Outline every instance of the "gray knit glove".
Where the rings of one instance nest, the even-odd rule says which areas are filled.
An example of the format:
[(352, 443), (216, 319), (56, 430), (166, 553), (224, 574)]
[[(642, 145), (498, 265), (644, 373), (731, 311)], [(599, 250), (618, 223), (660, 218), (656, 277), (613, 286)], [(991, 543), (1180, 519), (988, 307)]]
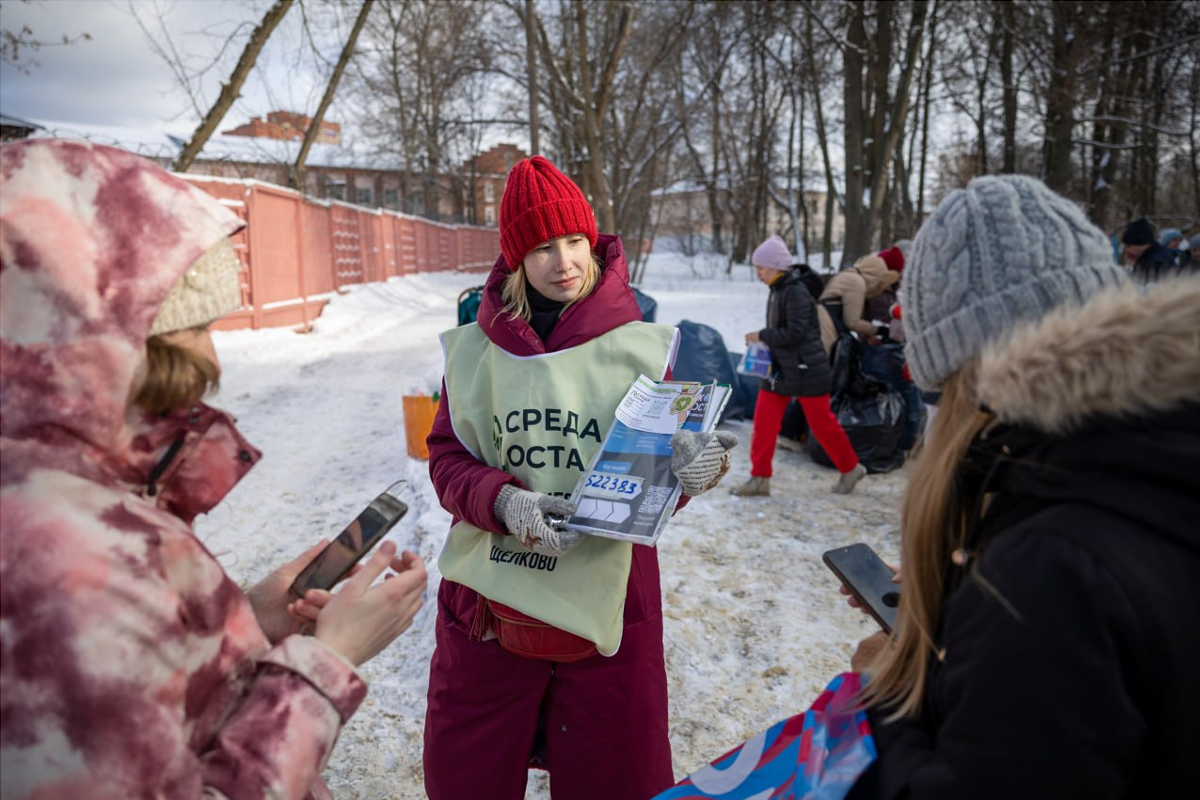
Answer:
[(547, 520), (546, 515), (551, 514), (564, 519), (574, 513), (575, 507), (568, 499), (520, 489), (507, 483), (501, 489), (494, 506), (495, 513), (511, 534), (517, 537), (526, 548), (542, 555), (561, 556), (576, 546), (582, 539), (583, 533), (561, 527)]
[(687, 430), (679, 430), (671, 439), (673, 454), (671, 465), (672, 471), (679, 480), (684, 494), (693, 497), (713, 488), (729, 470), (731, 458), (729, 450), (738, 444), (738, 437), (730, 431), (703, 433)]

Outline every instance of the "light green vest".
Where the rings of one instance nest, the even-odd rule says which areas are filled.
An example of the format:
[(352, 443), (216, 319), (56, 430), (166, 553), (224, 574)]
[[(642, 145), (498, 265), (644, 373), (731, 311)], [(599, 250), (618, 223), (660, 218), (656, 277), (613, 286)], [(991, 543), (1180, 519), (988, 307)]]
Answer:
[[(482, 462), (518, 477), (525, 485), (538, 492), (568, 496), (599, 449), (621, 399), (640, 374), (662, 380), (673, 357), (678, 334), (672, 326), (632, 322), (568, 350), (531, 356), (514, 356), (491, 342), (476, 323), (443, 332), (446, 391), (451, 423), (459, 441)], [(615, 654), (621, 642), (624, 603), (632, 555), (632, 544), (590, 535), (563, 557), (542, 556), (525, 549), (516, 537), (489, 533), (462, 521), (452, 528), (438, 563), (441, 575), (535, 618), (592, 641), (603, 655)]]

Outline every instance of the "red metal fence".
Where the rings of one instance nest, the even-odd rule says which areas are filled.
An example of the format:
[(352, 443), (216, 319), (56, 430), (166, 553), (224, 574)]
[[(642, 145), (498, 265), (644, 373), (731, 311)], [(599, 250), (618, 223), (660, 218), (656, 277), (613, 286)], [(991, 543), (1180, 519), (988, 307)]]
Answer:
[(351, 284), (382, 281), (390, 277), (446, 270), (479, 271), (488, 269), (499, 255), (499, 238), (497, 229), (444, 224), (383, 210), (372, 210), (335, 202), (312, 201), (289, 189), (253, 181), (239, 181), (196, 175), (181, 176), (220, 200), (249, 224), (233, 240), (242, 260), (243, 308), (221, 318), (214, 326), (218, 330), (309, 325), (334, 293)]

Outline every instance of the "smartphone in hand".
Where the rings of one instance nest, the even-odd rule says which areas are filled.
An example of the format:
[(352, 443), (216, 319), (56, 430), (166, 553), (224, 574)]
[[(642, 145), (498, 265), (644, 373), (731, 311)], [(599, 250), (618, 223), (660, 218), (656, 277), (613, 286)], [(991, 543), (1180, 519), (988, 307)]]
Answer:
[(309, 589), (329, 590), (349, 572), (353, 566), (369, 552), (407, 512), (409, 506), (398, 496), (407, 485), (406, 481), (400, 481), (387, 489), (373, 500), (297, 577), (289, 590), (295, 597), (302, 598)]
[(891, 633), (895, 626), (898, 611), (900, 587), (891, 580), (896, 573), (867, 545), (862, 542), (826, 551), (822, 556), (822, 561), (833, 571), (866, 611), (872, 616), (886, 633)]

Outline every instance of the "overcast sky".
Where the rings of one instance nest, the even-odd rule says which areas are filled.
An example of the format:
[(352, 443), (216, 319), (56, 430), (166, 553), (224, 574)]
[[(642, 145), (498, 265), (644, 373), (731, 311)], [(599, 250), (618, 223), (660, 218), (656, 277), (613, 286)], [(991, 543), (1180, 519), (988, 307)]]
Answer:
[[(157, 129), (187, 135), (201, 119), (179, 82), (138, 25), (132, 6), (164, 47), (168, 43), (159, 26), (161, 18), (175, 47), (193, 70), (219, 56), (222, 64), (196, 83), (202, 112), (219, 94), (219, 79), (233, 70), (249, 31), (261, 19), (272, 0), (0, 0), (0, 27), (15, 33), (26, 25), (39, 42), (60, 42), (86, 32), (92, 39), (21, 52), (21, 68), (7, 61), (0, 68), (0, 111), (16, 117)], [(231, 128), (270, 111), (315, 108), (324, 85), (320, 67), (302, 36), (302, 20), (296, 3), (276, 30), (242, 91), (242, 97), (226, 117), (221, 129)], [(338, 44), (332, 45), (325, 57), (336, 59)], [(339, 122), (336, 105), (326, 117)]]

